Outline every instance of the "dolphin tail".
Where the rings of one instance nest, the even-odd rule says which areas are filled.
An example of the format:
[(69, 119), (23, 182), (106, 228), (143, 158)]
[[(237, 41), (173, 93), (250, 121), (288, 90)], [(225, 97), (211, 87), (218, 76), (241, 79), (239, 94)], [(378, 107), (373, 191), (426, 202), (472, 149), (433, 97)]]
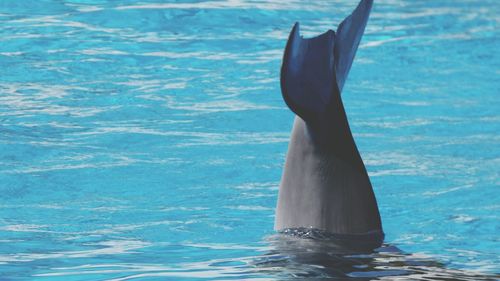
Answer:
[(369, 177), (353, 138), (341, 98), (341, 92), (366, 25), (373, 0), (361, 0), (356, 9), (339, 26), (335, 33), (332, 29), (312, 39), (304, 39), (300, 35), (298, 22), (293, 28), (286, 46), (281, 71), (281, 86), (283, 97), (290, 109), (298, 115), (295, 121), (280, 188), (276, 217), (275, 229), (280, 230), (290, 228), (311, 227), (339, 234), (351, 234), (376, 233), (379, 241), (383, 235), (380, 215)]

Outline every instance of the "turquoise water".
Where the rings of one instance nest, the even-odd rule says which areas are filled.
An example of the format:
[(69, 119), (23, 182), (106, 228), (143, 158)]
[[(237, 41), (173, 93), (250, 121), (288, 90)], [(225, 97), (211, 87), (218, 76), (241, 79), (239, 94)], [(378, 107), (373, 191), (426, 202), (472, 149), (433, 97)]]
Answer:
[(500, 53), (500, 1), (426, 1), (376, 0), (366, 32), (342, 95), (357, 145), (367, 166), (380, 207), (387, 244), (372, 253), (356, 254), (335, 249), (328, 241), (278, 235), (273, 232), (274, 208), (293, 118), (282, 99), (279, 86), (279, 68), (286, 39), (294, 21), (300, 21), (304, 35), (313, 36), (336, 26), (354, 7), (357, 1), (237, 0), (201, 2), (191, 1), (0, 1), (0, 280), (77, 280), (281, 280), (295, 277), (405, 280), (409, 279), (474, 280), (499, 278), (500, 270), (500, 113)]

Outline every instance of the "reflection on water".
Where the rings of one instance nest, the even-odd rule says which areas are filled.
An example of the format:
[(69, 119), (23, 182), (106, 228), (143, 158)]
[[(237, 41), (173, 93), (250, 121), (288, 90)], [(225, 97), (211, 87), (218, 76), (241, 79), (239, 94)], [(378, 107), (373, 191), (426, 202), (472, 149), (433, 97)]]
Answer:
[[(89, 279), (104, 274), (114, 276), (111, 280), (133, 280), (145, 278), (187, 278), (217, 280), (226, 279), (251, 280), (288, 280), (292, 279), (311, 280), (343, 280), (347, 278), (351, 280), (432, 280), (467, 281), (498, 280), (500, 274), (494, 275), (489, 275), (471, 271), (450, 269), (444, 264), (427, 255), (406, 253), (394, 246), (388, 244), (384, 244), (374, 249), (368, 246), (364, 247), (333, 238), (329, 235), (325, 235), (319, 232), (302, 230), (297, 232), (280, 233), (265, 237), (260, 246), (246, 248), (246, 250), (255, 251), (260, 254), (254, 256), (207, 260), (202, 262), (184, 263), (179, 263), (174, 266), (150, 263), (140, 264), (128, 263), (102, 264), (89, 264), (82, 266), (53, 268), (51, 273), (36, 274), (37, 278), (89, 276)], [(235, 245), (213, 244), (193, 244), (177, 246), (184, 248), (194, 247), (209, 250), (245, 250), (242, 246)], [(118, 244), (104, 251), (119, 253), (136, 248), (130, 245), (128, 250)], [(86, 253), (67, 253), (67, 257), (74, 255), (82, 255)]]
[(302, 278), (318, 280), (352, 278), (356, 280), (410, 280), (496, 280), (500, 275), (482, 275), (478, 273), (458, 270), (447, 269), (445, 265), (428, 256), (415, 254), (405, 253), (396, 247), (388, 244), (383, 245), (375, 249), (354, 247), (338, 241), (326, 238), (322, 239), (307, 237), (300, 237), (280, 234), (267, 237), (271, 250), (255, 262), (256, 270), (267, 272), (279, 278), (276, 279)]

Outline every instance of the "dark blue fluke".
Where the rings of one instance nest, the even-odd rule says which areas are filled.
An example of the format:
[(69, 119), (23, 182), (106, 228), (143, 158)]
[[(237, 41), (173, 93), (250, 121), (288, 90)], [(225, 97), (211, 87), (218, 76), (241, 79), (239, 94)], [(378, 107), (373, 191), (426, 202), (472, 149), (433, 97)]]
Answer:
[(330, 30), (314, 38), (305, 39), (300, 36), (299, 29), (299, 23), (295, 24), (291, 32), (285, 51), (281, 73), (281, 85), (284, 98), (287, 104), (293, 111), (304, 119), (314, 119), (317, 113), (324, 113), (334, 94), (340, 94), (350, 69), (360, 41), (367, 23), (373, 0), (362, 0), (352, 14), (342, 21), (336, 32)]

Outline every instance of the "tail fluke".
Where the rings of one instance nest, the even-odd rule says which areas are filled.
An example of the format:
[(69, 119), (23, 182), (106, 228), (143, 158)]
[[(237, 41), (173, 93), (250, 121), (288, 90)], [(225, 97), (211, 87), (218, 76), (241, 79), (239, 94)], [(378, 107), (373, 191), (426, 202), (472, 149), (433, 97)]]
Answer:
[(333, 103), (340, 99), (340, 94), (349, 71), (368, 19), (373, 0), (362, 0), (352, 14), (345, 19), (339, 26), (337, 32), (330, 30), (314, 38), (306, 39), (300, 36), (298, 23), (293, 27), (286, 46), (281, 72), (281, 87), (284, 99), (288, 106), (293, 111), (309, 124), (313, 124), (321, 121), (330, 109)]

